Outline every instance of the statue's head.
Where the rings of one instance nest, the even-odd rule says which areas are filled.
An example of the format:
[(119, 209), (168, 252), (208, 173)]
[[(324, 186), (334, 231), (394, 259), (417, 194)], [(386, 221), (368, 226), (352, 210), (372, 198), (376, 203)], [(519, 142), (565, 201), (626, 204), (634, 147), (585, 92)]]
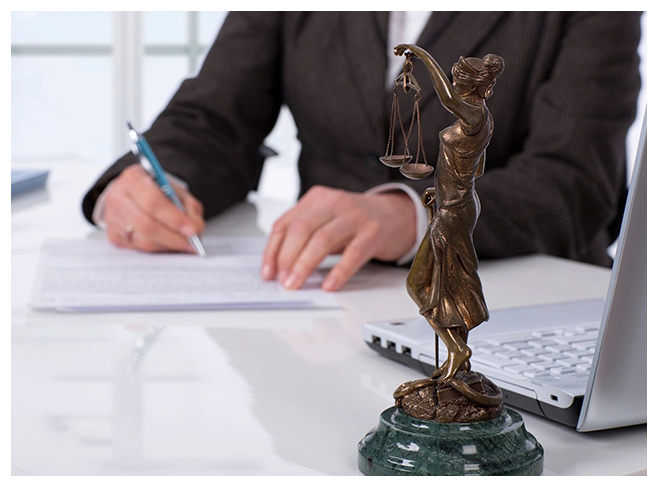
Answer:
[(476, 95), (480, 98), (485, 99), (489, 98), (493, 93), (493, 88), (496, 82), (496, 78), (504, 71), (504, 61), (502, 57), (494, 54), (489, 54), (481, 58), (468, 58), (460, 57), (459, 61), (452, 66), (453, 85), (460, 97), (464, 97)]

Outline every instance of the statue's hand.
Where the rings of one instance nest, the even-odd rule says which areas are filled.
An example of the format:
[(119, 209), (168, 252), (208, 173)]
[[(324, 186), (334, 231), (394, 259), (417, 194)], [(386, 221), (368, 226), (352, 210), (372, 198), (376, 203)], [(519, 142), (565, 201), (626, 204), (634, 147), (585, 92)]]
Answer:
[(427, 208), (434, 204), (434, 203), (436, 199), (436, 192), (434, 187), (433, 187), (426, 189), (422, 196), (421, 200), (424, 207)]
[[(394, 47), (394, 51), (395, 55), (400, 56), (401, 56), (408, 50), (410, 50), (410, 45), (406, 44), (401, 44)], [(412, 57), (415, 56), (412, 51)]]

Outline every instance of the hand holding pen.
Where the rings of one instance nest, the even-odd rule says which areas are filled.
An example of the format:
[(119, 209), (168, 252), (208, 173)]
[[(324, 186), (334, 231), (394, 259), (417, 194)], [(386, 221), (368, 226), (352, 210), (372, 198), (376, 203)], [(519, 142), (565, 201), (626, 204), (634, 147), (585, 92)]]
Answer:
[(103, 212), (101, 219), (106, 224), (108, 238), (117, 246), (151, 252), (169, 252), (174, 251), (195, 253), (194, 247), (187, 241), (188, 237), (202, 234), (205, 227), (203, 216), (203, 205), (185, 189), (171, 179), (170, 184), (185, 210), (180, 210), (160, 189), (153, 179), (140, 164), (133, 164), (122, 171), (104, 191)]
[[(128, 121), (127, 125), (129, 132), (129, 137), (131, 141), (131, 150), (136, 157), (143, 168), (154, 180), (163, 194), (182, 212), (185, 212), (185, 208), (170, 183), (157, 157), (144, 137), (137, 133), (137, 132)], [(197, 234), (189, 235), (183, 232), (186, 236), (189, 243), (197, 254), (202, 257), (206, 257), (206, 252)]]

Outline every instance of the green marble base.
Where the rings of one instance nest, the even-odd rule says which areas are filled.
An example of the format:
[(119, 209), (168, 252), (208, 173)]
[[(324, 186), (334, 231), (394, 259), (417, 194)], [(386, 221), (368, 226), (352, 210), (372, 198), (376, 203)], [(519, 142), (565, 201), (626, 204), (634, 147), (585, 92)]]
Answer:
[(492, 420), (469, 423), (442, 423), (414, 418), (394, 406), (380, 414), (380, 423), (358, 443), (358, 468), (365, 475), (540, 475), (543, 469), (543, 449), (534, 437), (526, 431), (522, 417), (514, 411), (505, 409), (500, 417)]

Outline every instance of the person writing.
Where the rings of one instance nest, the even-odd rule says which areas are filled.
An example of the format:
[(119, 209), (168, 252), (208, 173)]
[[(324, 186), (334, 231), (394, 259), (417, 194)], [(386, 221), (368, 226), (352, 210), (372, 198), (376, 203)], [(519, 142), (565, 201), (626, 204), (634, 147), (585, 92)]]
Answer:
[[(399, 171), (382, 166), (377, 158), (385, 152), (392, 81), (402, 71), (391, 48), (404, 41), (420, 45), (442, 65), (451, 65), (459, 58), (495, 52), (505, 59), (506, 73), (488, 107), (496, 121), (496, 134), (487, 151), (487, 172), (476, 182), (482, 210), (473, 238), (480, 258), (495, 258), (539, 252), (601, 265), (611, 264), (605, 250), (615, 238), (623, 209), (625, 185), (625, 135), (634, 118), (640, 82), (637, 51), (640, 35), (639, 12), (391, 12), (230, 12), (197, 77), (185, 81), (146, 135), (166, 171), (178, 181), (173, 184), (187, 211), (184, 215), (165, 198), (129, 153), (107, 170), (84, 197), (83, 210), (88, 220), (106, 229), (109, 240), (120, 246), (149, 251), (190, 251), (186, 236), (203, 232), (204, 221), (240, 201), (257, 186), (264, 160), (258, 149), (273, 126), (284, 103), (294, 115), (302, 148), (299, 163), (301, 193), (299, 202), (275, 223), (263, 256), (262, 278), (279, 280), (289, 289), (298, 289), (326, 255), (340, 253), (343, 258), (327, 275), (322, 288), (332, 291), (340, 288), (370, 259), (404, 264), (410, 262), (424, 235), (428, 221), (420, 197), (427, 183), (402, 180)], [(436, 134), (454, 122), (435, 98), (422, 98), (424, 133)], [(429, 161), (438, 159), (439, 143), (424, 143)], [(432, 88), (428, 74), (419, 71), (417, 78), (421, 87)]]

